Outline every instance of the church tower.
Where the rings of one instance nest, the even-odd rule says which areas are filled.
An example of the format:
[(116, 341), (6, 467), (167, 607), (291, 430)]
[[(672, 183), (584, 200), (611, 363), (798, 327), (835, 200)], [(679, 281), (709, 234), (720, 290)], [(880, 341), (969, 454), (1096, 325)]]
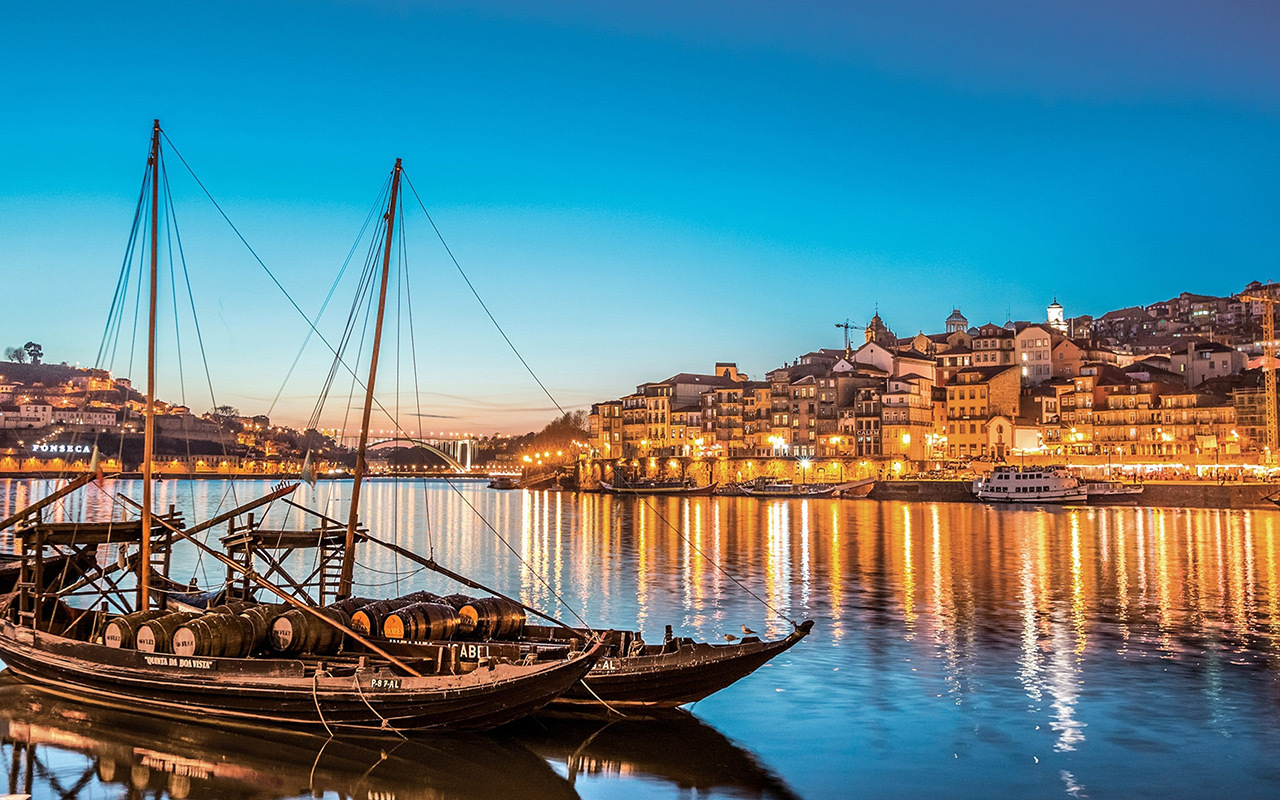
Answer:
[(1047, 308), (1047, 322), (1048, 326), (1064, 334), (1067, 332), (1067, 325), (1065, 319), (1064, 307), (1058, 303), (1055, 296), (1053, 301)]

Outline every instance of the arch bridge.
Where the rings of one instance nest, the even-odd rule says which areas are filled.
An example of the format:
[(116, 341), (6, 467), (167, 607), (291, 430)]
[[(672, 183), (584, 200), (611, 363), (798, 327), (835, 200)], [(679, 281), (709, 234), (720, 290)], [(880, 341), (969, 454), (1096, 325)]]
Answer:
[(410, 447), (422, 448), (440, 457), (450, 467), (458, 472), (467, 472), (471, 468), (473, 454), (476, 444), (472, 439), (434, 439), (430, 440), (410, 437), (394, 437), (371, 442), (367, 447), (367, 452)]

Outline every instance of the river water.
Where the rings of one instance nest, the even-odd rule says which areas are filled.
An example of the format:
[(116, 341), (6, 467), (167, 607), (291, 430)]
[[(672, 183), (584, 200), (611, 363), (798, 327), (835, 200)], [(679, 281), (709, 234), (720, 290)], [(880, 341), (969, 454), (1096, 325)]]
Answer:
[[(771, 637), (786, 635), (791, 621), (816, 620), (810, 638), (738, 684), (695, 705), (688, 717), (657, 721), (540, 718), (491, 735), (382, 742), (326, 742), (324, 736), (236, 733), (94, 709), (17, 685), (0, 683), (1, 760), (18, 790), (29, 777), (35, 797), (358, 797), (806, 797), (1275, 797), (1280, 790), (1280, 512), (1129, 507), (1019, 508), (846, 500), (760, 500), (749, 498), (623, 499), (585, 494), (488, 490), (481, 484), (374, 480), (365, 491), (369, 530), (567, 618), (574, 611), (593, 626), (638, 627), (655, 642), (669, 623), (678, 634), (716, 640), (747, 627)], [(175, 504), (191, 522), (266, 490), (266, 482), (166, 481), (159, 485), (157, 507)], [(361, 593), (395, 594), (418, 588), (455, 589), (385, 553), (365, 549), (358, 558)], [(300, 502), (344, 519), (347, 484), (325, 483), (298, 491)], [(177, 555), (174, 576), (216, 585), (222, 569), (188, 550)], [(0, 514), (49, 490), (37, 481), (0, 481)], [(58, 514), (112, 513), (112, 495), (92, 488)], [(299, 512), (276, 505), (271, 524), (303, 526)], [(114, 489), (136, 494), (140, 486), (123, 481)]]

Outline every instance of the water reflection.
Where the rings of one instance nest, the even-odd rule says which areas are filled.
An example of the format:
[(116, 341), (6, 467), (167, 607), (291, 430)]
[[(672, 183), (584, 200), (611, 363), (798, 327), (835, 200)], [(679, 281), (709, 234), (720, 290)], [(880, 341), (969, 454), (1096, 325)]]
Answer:
[[(814, 636), (774, 664), (698, 706), (698, 713), (768, 760), (801, 795), (848, 795), (858, 781), (849, 774), (877, 775), (880, 762), (911, 766), (909, 784), (920, 790), (953, 791), (954, 763), (980, 751), (992, 758), (982, 786), (1021, 795), (1142, 793), (1184, 765), (1179, 749), (1191, 741), (1224, 757), (1199, 759), (1195, 779), (1207, 790), (1239, 775), (1228, 767), (1241, 751), (1264, 753), (1279, 747), (1280, 575), (1277, 564), (1277, 512), (1127, 507), (1048, 509), (861, 501), (688, 498), (639, 499), (546, 492), (494, 492), (478, 486), (374, 482), (367, 491), (370, 529), (562, 616), (562, 599), (593, 625), (642, 628), (648, 641), (659, 641), (668, 623), (676, 634), (715, 640), (748, 627), (774, 637), (790, 631), (790, 624), (738, 587), (735, 578), (788, 618), (817, 620)], [(383, 552), (368, 549), (360, 554), (362, 588), (453, 589)], [(164, 482), (161, 503), (176, 503), (192, 521), (232, 502), (225, 482)], [(342, 509), (349, 486), (323, 483), (300, 498), (315, 508)], [(632, 781), (631, 772), (581, 759), (575, 790), (587, 792), (601, 774)], [(0, 513), (49, 489), (0, 480)], [(54, 511), (67, 515), (86, 507), (118, 514), (112, 503), (93, 492)], [(1260, 757), (1250, 762), (1257, 787), (1280, 778)], [(218, 580), (191, 555), (174, 562), (203, 581)], [(263, 488), (244, 481), (235, 488), (242, 500)], [(1053, 767), (1033, 772), (1007, 766), (1047, 762)]]
[(67, 798), (101, 796), (101, 787), (120, 787), (122, 797), (221, 798), (282, 798), (320, 796), (438, 800), (493, 797), (574, 798), (577, 792), (544, 761), (510, 737), (451, 734), (411, 739), (332, 739), (307, 733), (261, 727), (214, 727), (108, 710), (29, 686), (6, 675), (0, 682), (0, 739), (7, 748), (8, 792)]
[(507, 731), (532, 751), (561, 766), (571, 783), (600, 776), (638, 778), (699, 796), (790, 799), (798, 797), (787, 784), (749, 752), (691, 714), (675, 711), (653, 718), (622, 719), (549, 713), (518, 723)]
[(139, 715), (105, 708), (31, 686), (6, 673), (0, 679), (0, 743), (10, 752), (0, 753), (8, 769), (8, 793), (71, 798), (100, 796), (103, 787), (119, 788), (121, 797), (218, 798), (268, 799), (301, 797), (386, 798), (435, 800), (512, 797), (551, 800), (580, 797), (574, 786), (580, 781), (640, 780), (709, 796), (783, 799), (797, 797), (784, 781), (760, 763), (756, 757), (689, 713), (673, 712), (657, 718), (617, 719), (582, 714), (538, 716), (490, 734), (419, 735), (407, 740), (391, 737), (330, 738), (305, 732), (258, 726), (212, 726)]

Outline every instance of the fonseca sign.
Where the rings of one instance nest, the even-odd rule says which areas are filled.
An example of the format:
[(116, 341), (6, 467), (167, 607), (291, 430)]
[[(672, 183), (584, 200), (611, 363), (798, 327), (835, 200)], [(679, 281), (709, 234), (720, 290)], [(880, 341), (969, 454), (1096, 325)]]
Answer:
[(87, 445), (59, 444), (36, 444), (31, 447), (32, 453), (69, 454), (91, 454), (91, 447)]

